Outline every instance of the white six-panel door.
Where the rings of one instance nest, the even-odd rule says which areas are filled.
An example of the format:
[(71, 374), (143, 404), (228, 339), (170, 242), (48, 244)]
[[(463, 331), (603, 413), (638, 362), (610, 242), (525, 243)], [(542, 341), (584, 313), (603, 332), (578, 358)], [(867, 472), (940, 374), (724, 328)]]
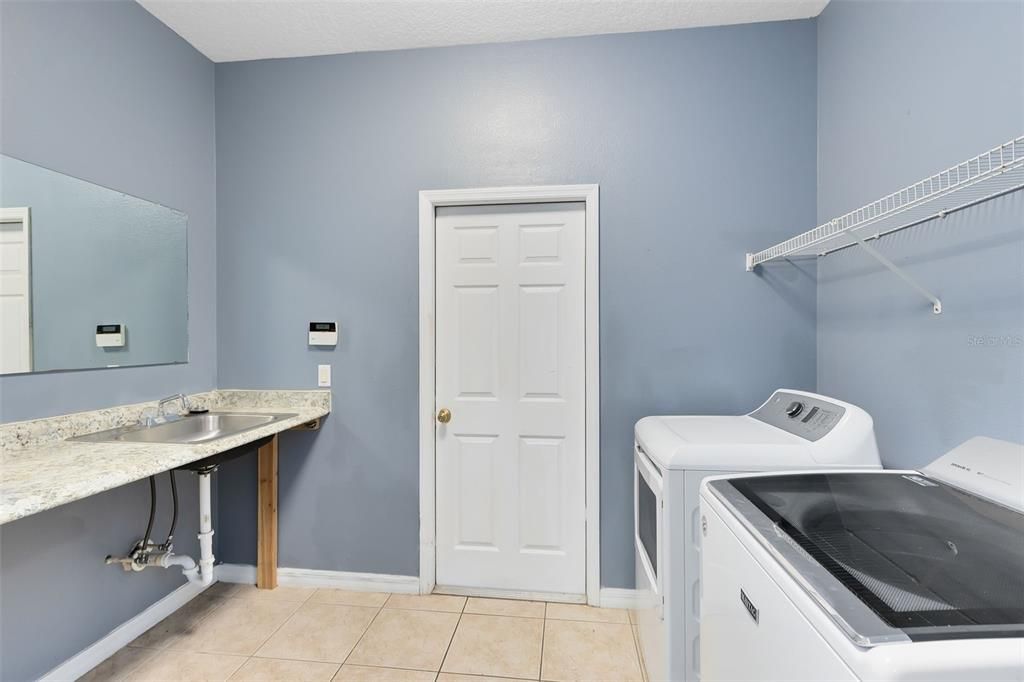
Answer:
[(26, 207), (16, 208), (0, 208), (0, 374), (28, 372), (32, 369), (31, 306), (30, 265), (30, 210)]
[(582, 202), (437, 208), (436, 220), (435, 273), (436, 279), (436, 408), (451, 410), (449, 423), (436, 422), (436, 581), (439, 586), (498, 591), (583, 595), (586, 591), (585, 359), (585, 210)]

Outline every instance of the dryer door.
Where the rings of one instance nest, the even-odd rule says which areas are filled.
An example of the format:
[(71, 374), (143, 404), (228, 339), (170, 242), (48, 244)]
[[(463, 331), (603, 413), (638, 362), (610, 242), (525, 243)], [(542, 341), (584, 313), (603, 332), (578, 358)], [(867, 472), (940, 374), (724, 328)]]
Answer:
[(664, 483), (662, 474), (645, 453), (642, 446), (636, 443), (634, 454), (635, 463), (634, 478), (635, 503), (634, 524), (636, 553), (637, 585), (647, 606), (657, 606), (659, 618), (663, 618), (662, 566), (661, 561), (662, 552), (663, 504)]

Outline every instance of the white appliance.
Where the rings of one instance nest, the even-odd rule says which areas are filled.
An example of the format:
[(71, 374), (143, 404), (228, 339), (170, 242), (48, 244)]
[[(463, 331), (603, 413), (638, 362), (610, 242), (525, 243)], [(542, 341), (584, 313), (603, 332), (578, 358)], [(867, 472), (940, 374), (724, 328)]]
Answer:
[(1024, 680), (1024, 445), (975, 437), (919, 471), (820, 471), (708, 479), (700, 491), (704, 538), (702, 616), (702, 675), (705, 682), (725, 680), (920, 680), (956, 682)]
[(871, 417), (861, 408), (823, 396), (792, 390), (778, 390), (751, 414), (738, 416), (658, 416), (641, 419), (635, 426), (634, 479), (637, 607), (633, 615), (649, 680), (699, 680), (700, 623), (699, 602), (700, 532), (699, 523), (699, 486), (705, 476), (724, 473), (823, 467), (880, 467)]

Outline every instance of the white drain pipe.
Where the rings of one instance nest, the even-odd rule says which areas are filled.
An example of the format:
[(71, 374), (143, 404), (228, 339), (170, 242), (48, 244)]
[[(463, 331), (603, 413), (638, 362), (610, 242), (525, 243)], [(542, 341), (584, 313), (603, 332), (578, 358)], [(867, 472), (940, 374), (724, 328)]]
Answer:
[(191, 556), (179, 554), (168, 553), (161, 556), (158, 565), (164, 568), (169, 568), (176, 565), (181, 566), (183, 573), (190, 583), (194, 583), (201, 582), (201, 578), (195, 561)]
[(181, 566), (183, 573), (190, 583), (196, 583), (206, 586), (212, 584), (214, 559), (212, 545), (213, 532), (212, 525), (211, 485), (211, 471), (203, 471), (198, 473), (199, 483), (199, 528), (200, 558), (197, 566), (196, 561), (191, 557), (187, 555), (167, 553), (160, 556), (158, 565), (167, 568), (174, 566)]
[(201, 578), (199, 582), (205, 586), (210, 585), (213, 580), (213, 569), (214, 561), (212, 541), (214, 532), (212, 526), (211, 489), (211, 479), (212, 471), (204, 471), (199, 474), (200, 527), (198, 537), (200, 544), (200, 552), (199, 569)]

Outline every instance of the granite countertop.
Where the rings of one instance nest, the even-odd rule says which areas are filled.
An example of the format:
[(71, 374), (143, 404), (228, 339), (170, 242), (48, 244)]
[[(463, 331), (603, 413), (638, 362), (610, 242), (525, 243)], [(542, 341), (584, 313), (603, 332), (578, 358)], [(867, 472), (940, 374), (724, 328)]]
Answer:
[(173, 469), (318, 419), (330, 414), (330, 391), (214, 391), (189, 397), (193, 404), (217, 411), (237, 411), (251, 413), (293, 413), (297, 415), (216, 440), (194, 444), (183, 444), (68, 441), (72, 437), (138, 422), (140, 414), (155, 407), (155, 402), (44, 419), (0, 425), (0, 525)]

